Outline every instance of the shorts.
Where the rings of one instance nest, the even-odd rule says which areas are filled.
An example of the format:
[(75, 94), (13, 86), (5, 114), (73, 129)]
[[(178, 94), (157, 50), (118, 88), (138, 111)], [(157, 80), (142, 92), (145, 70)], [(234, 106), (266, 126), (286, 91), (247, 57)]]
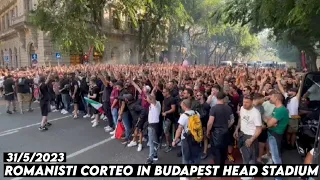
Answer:
[(75, 95), (75, 96), (73, 100), (74, 105), (75, 104), (79, 104), (82, 100), (80, 95)]
[(258, 142), (261, 143), (266, 143), (268, 138), (268, 133), (267, 129), (263, 129), (261, 133), (258, 137)]
[(31, 102), (32, 98), (32, 94), (30, 93), (18, 93), (17, 96), (18, 102), (23, 102), (21, 103), (27, 102)]
[(8, 101), (14, 101), (15, 97), (13, 93), (12, 94), (6, 95), (5, 96), (5, 100)]
[(136, 128), (141, 131), (144, 129), (144, 125), (146, 121), (146, 119), (139, 119), (138, 121), (134, 122), (135, 126), (135, 128)]
[(166, 134), (170, 133), (171, 125), (172, 125), (172, 121), (169, 119), (165, 119), (163, 122), (163, 129), (165, 134)]
[(289, 122), (287, 132), (290, 133), (296, 133), (298, 131), (299, 123), (299, 119), (289, 119)]
[(43, 116), (48, 116), (49, 110), (50, 112), (49, 106), (49, 102), (40, 102), (40, 108), (42, 117)]

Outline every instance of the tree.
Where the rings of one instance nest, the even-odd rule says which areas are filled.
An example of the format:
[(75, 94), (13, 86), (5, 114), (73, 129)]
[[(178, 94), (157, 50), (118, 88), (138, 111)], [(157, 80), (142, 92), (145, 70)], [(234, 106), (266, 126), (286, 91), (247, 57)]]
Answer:
[(73, 52), (77, 53), (82, 52), (84, 47), (87, 47), (93, 45), (99, 51), (103, 52), (104, 48), (104, 43), (106, 39), (102, 27), (102, 22), (103, 10), (107, 0), (86, 0), (82, 1), (72, 0), (63, 0), (59, 1), (51, 0), (40, 0), (36, 10), (30, 14), (31, 18), (31, 23), (36, 26), (41, 30), (45, 32), (49, 32), (52, 42), (58, 47), (62, 50), (66, 52)]
[(139, 37), (139, 45), (140, 45), (139, 49), (140, 59), (144, 62), (148, 61), (148, 55), (151, 55), (152, 57), (156, 57), (155, 54), (157, 46), (168, 43), (163, 41), (164, 37), (169, 36), (169, 40), (172, 40), (173, 36), (175, 35), (178, 28), (187, 21), (189, 20), (189, 15), (185, 10), (181, 0), (155, 0), (151, 1), (149, 0), (145, 7), (144, 12), (138, 17)]
[(251, 26), (251, 30), (255, 32), (259, 32), (265, 29), (271, 29), (277, 41), (283, 41), (288, 42), (295, 46), (299, 51), (304, 50), (311, 61), (310, 64), (312, 64), (311, 68), (314, 69), (317, 56), (314, 46), (320, 39), (319, 26), (319, 19), (320, 21), (319, 10), (320, 4), (318, 0), (305, 1), (285, 0), (281, 1), (273, 0), (266, 1), (256, 0), (251, 1), (241, 0), (229, 0), (224, 8), (219, 14), (223, 14), (226, 18), (226, 23), (236, 24), (240, 23), (243, 25), (249, 24)]

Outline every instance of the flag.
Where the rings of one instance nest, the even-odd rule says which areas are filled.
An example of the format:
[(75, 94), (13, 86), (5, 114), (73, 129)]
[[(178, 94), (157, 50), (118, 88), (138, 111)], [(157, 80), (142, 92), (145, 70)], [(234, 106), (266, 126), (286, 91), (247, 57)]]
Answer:
[(102, 114), (104, 114), (103, 105), (102, 104), (98, 102), (93, 100), (86, 97), (83, 98), (86, 100), (87, 104), (88, 103), (94, 108), (97, 110)]

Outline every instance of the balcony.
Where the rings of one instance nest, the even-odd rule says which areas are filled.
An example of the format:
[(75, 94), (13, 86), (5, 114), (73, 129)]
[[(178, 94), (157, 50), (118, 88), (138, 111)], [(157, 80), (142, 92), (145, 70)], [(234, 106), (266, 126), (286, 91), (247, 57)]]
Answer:
[(27, 15), (22, 15), (17, 17), (16, 17), (12, 19), (11, 23), (11, 27), (17, 29), (24, 28), (24, 26), (27, 22), (28, 18)]
[(16, 33), (17, 32), (13, 29), (12, 28), (8, 28), (8, 29), (3, 30), (5, 31), (0, 31), (0, 39), (6, 39), (6, 38), (11, 36), (12, 35)]

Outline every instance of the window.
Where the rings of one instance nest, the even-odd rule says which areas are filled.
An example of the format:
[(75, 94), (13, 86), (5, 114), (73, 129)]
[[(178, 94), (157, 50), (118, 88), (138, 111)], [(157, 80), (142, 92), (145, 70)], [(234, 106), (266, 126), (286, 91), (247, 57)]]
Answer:
[(5, 16), (3, 16), (2, 19), (2, 30), (6, 29), (5, 24)]
[(15, 6), (14, 13), (15, 13), (15, 17), (18, 17), (18, 8), (19, 7)]
[(129, 16), (128, 18), (128, 29), (130, 33), (134, 33), (135, 31), (135, 27), (133, 22)]
[(112, 17), (113, 25), (114, 29), (120, 29), (120, 20), (119, 20), (117, 12), (115, 10), (113, 11), (112, 12)]
[(28, 0), (28, 9), (29, 11), (33, 10), (33, 5), (32, 0)]
[(10, 24), (9, 15), (7, 12), (6, 17), (6, 28), (9, 28)]

